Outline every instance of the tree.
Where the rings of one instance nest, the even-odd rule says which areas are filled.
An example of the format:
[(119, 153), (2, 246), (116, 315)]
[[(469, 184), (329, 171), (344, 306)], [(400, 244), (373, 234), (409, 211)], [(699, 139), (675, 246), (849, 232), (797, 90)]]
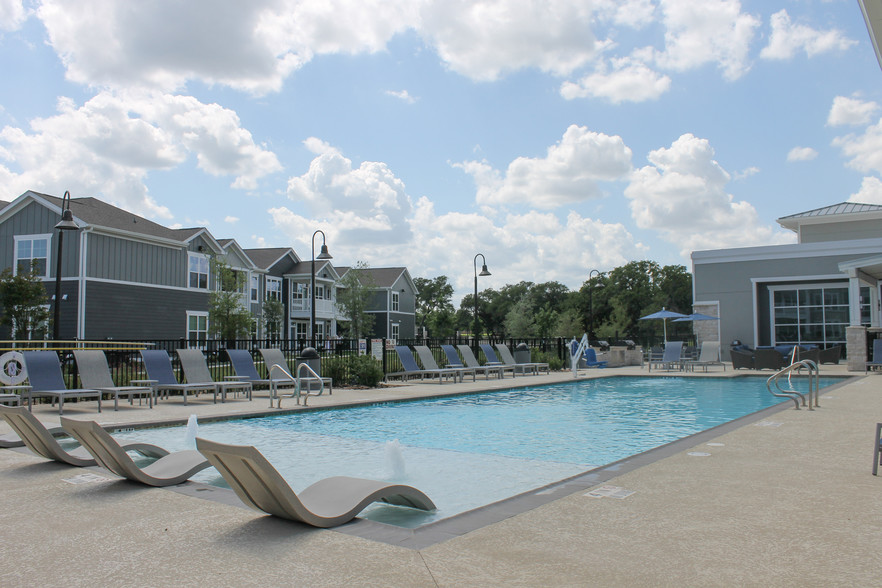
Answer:
[(282, 331), (284, 316), (284, 307), (281, 301), (275, 298), (267, 297), (263, 304), (263, 317), (266, 336), (270, 338), (278, 337)]
[(11, 267), (4, 269), (0, 275), (0, 299), (3, 309), (2, 323), (11, 328), (11, 335), (13, 339), (26, 339), (41, 338), (45, 333), (49, 317), (48, 299), (44, 285), (38, 274), (35, 261), (29, 272), (19, 271), (17, 275), (13, 275)]
[(346, 326), (346, 330), (350, 338), (357, 339), (371, 332), (374, 322), (374, 316), (367, 312), (376, 286), (371, 274), (367, 270), (371, 267), (366, 262), (360, 261), (343, 276), (338, 284), (337, 305), (342, 314), (348, 317), (348, 322)]
[(211, 292), (209, 296), (209, 331), (215, 338), (226, 341), (247, 337), (251, 330), (254, 320), (252, 313), (245, 307), (244, 296), (245, 276), (234, 270), (223, 260), (215, 258), (212, 261), (212, 268), (217, 281), (217, 289)]
[(437, 331), (439, 327), (445, 331), (450, 331), (450, 320), (447, 315), (452, 315), (454, 308), (451, 302), (454, 291), (446, 276), (440, 276), (430, 279), (415, 277), (414, 284), (417, 290), (416, 301), (416, 320), (419, 328), (428, 328), (430, 335), (436, 337), (446, 336)]
[(530, 304), (527, 296), (523, 296), (518, 302), (514, 304), (506, 316), (504, 324), (506, 333), (511, 337), (522, 338), (527, 338), (536, 336), (536, 325), (533, 314), (530, 310)]

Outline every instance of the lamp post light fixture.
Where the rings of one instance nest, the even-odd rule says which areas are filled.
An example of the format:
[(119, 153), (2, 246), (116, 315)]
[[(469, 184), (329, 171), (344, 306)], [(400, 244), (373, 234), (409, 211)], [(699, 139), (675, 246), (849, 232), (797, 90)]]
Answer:
[(62, 269), (63, 236), (65, 231), (76, 230), (80, 228), (74, 220), (70, 207), (70, 195), (69, 191), (65, 191), (62, 200), (62, 206), (61, 221), (54, 226), (59, 230), (58, 237), (55, 288), (54, 302), (53, 333), (53, 340), (57, 341), (60, 337), (60, 304), (62, 300), (61, 291)]
[[(315, 349), (316, 312), (315, 303), (316, 305), (315, 286), (315, 275), (316, 271), (315, 264), (316, 259), (325, 260), (333, 259), (329, 252), (325, 240), (325, 236), (324, 232), (320, 230), (316, 230), (312, 236), (312, 241), (311, 282), (311, 311), (310, 334), (311, 346)], [(320, 253), (316, 258), (315, 251), (315, 238), (317, 234), (322, 234), (322, 243)]]
[[(474, 269), (474, 328), (475, 346), (477, 346), (480, 335), (480, 329), (478, 315), (478, 276), (490, 276), (491, 274), (488, 270), (486, 263), (486, 260), (483, 254), (479, 253), (474, 257), (473, 263)], [(479, 274), (477, 270), (477, 259), (480, 255), (482, 259), (482, 269)]]
[(589, 341), (594, 338), (593, 327), (594, 322), (593, 319), (593, 306), (592, 295), (594, 286), (592, 280), (592, 274), (600, 275), (600, 270), (592, 269), (589, 273), (589, 279), (588, 277), (589, 285), (589, 328), (588, 332), (589, 336)]

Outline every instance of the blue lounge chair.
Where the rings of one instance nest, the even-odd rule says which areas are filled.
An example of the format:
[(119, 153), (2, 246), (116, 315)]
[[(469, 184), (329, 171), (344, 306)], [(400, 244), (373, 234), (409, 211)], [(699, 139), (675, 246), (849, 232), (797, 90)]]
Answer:
[(51, 397), (53, 405), (58, 401), (59, 415), (63, 414), (64, 401), (68, 398), (97, 398), (98, 412), (101, 412), (101, 400), (102, 392), (96, 389), (81, 388), (73, 389), (68, 389), (64, 380), (58, 355), (55, 351), (26, 351), (22, 353), (28, 376), (29, 386), (24, 392), (28, 400), (28, 409), (32, 411), (32, 397)]
[(504, 343), (500, 343), (495, 346), (498, 351), (498, 355), (502, 360), (504, 364), (518, 366), (516, 369), (526, 370), (530, 370), (537, 376), (540, 370), (544, 370), (547, 374), (550, 373), (549, 364), (544, 362), (530, 362), (520, 363), (516, 362), (509, 348)]
[(495, 374), (498, 378), (502, 378), (502, 371), (500, 367), (496, 366), (481, 366), (475, 361), (475, 365), (465, 365), (459, 355), (456, 349), (453, 345), (441, 345), (442, 350), (444, 351), (447, 358), (447, 367), (454, 368), (464, 368), (473, 370), (476, 375), (479, 372), (483, 373), (488, 380), (491, 374)]
[(424, 369), (431, 370), (449, 369), (454, 370), (458, 373), (460, 381), (463, 381), (465, 375), (469, 374), (473, 376), (473, 381), (476, 381), (476, 370), (462, 365), (455, 366), (449, 365), (444, 368), (440, 368), (428, 346), (415, 346), (414, 349), (416, 350)]
[(650, 359), (649, 364), (649, 371), (652, 371), (654, 365), (663, 370), (679, 370), (681, 367), (681, 357), (683, 341), (669, 341), (665, 343), (663, 355), (660, 359), (656, 360)]
[(606, 368), (608, 361), (598, 361), (595, 350), (589, 347), (584, 350), (583, 357), (586, 367), (589, 368), (595, 367), (596, 368)]
[(499, 378), (502, 379), (506, 371), (511, 371), (514, 378), (514, 368), (500, 364), (492, 364), (488, 363), (483, 365), (478, 361), (470, 347), (464, 344), (459, 344), (457, 347), (467, 367), (471, 367), (477, 369), (483, 369), (497, 373)]
[(213, 393), (215, 402), (217, 397), (217, 386), (213, 383), (187, 384), (179, 383), (171, 364), (171, 358), (165, 350), (142, 350), (140, 354), (149, 380), (144, 380), (154, 387), (158, 399), (159, 393), (164, 392), (167, 398), (170, 392), (181, 392), (183, 396), (183, 404), (186, 405), (188, 393), (198, 393), (204, 391)]
[(386, 374), (387, 381), (391, 377), (399, 377), (406, 380), (412, 377), (419, 377), (422, 381), (427, 375), (433, 378), (437, 376), (442, 385), (445, 377), (452, 377), (455, 383), (457, 378), (461, 373), (453, 369), (421, 369), (418, 365), (409, 347), (405, 346), (394, 346), (403, 368), (403, 371)]
[(875, 370), (881, 368), (882, 368), (882, 339), (875, 339), (873, 342), (873, 355), (872, 360), (866, 363), (865, 372), (869, 371), (871, 369)]
[(261, 377), (257, 370), (250, 352), (243, 349), (224, 349), (233, 367), (236, 374), (236, 378), (240, 381), (248, 382), (255, 386), (270, 386), (270, 380)]

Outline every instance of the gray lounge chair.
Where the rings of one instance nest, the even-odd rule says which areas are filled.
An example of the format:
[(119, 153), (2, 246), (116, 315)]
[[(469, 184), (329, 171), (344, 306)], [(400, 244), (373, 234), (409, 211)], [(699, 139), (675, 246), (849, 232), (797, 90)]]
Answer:
[(487, 365), (503, 365), (512, 370), (515, 376), (519, 373), (526, 375), (528, 372), (539, 373), (533, 366), (528, 366), (517, 364), (513, 360), (510, 362), (503, 362), (497, 355), (497, 353), (493, 346), (489, 344), (478, 344), (487, 359)]
[(882, 423), (877, 423), (874, 440), (874, 457), (872, 473), (876, 476), (878, 473), (878, 468), (882, 463)]
[(501, 343), (496, 344), (496, 348), (503, 363), (507, 365), (511, 365), (522, 366), (523, 369), (529, 369), (538, 375), (539, 371), (545, 371), (548, 375), (550, 372), (550, 368), (548, 363), (542, 362), (530, 362), (520, 363), (516, 362), (513, 355), (507, 345)]
[(438, 377), (440, 385), (444, 383), (444, 378), (453, 378), (455, 383), (457, 378), (461, 376), (461, 373), (453, 369), (423, 369), (417, 364), (412, 352), (408, 346), (395, 346), (395, 350), (403, 367), (403, 371), (397, 372), (387, 373), (385, 377), (386, 379), (399, 377), (406, 380), (412, 377), (419, 377), (421, 381), (426, 377)]
[(225, 402), (228, 392), (237, 393), (242, 392), (251, 400), (252, 385), (248, 382), (234, 381), (217, 382), (212, 378), (205, 357), (200, 349), (177, 349), (176, 352), (180, 360), (185, 379), (188, 384), (204, 384), (213, 383), (221, 396), (221, 401)]
[(213, 382), (197, 384), (179, 383), (171, 364), (171, 358), (165, 350), (142, 350), (140, 353), (147, 376), (156, 393), (158, 397), (162, 392), (167, 399), (169, 392), (180, 392), (183, 396), (183, 405), (187, 404), (188, 394), (203, 392), (211, 392), (214, 396), (215, 404), (217, 397), (217, 387)]
[(500, 362), (480, 364), (480, 363), (469, 346), (464, 344), (459, 344), (457, 347), (467, 367), (472, 367), (474, 368), (481, 367), (489, 369), (496, 370), (500, 378), (503, 378), (506, 371), (511, 372), (513, 377), (516, 376), (514, 366), (506, 366)]
[(100, 350), (76, 350), (73, 352), (76, 362), (81, 382), (84, 387), (96, 389), (103, 393), (113, 394), (114, 400), (114, 410), (118, 410), (119, 395), (128, 396), (130, 405), (133, 405), (134, 396), (147, 396), (149, 407), (152, 409), (155, 398), (155, 390), (150, 386), (116, 386), (112, 378), (105, 354)]
[(475, 365), (466, 366), (457, 351), (453, 345), (441, 345), (441, 347), (447, 357), (447, 367), (454, 368), (466, 368), (472, 370), (477, 374), (479, 372), (484, 374), (485, 379), (489, 379), (491, 374), (495, 374), (497, 378), (503, 378), (503, 372), (500, 366), (481, 366), (475, 361)]
[[(22, 445), (26, 445), (31, 451), (45, 458), (75, 466), (82, 467), (97, 465), (95, 460), (82, 446), (69, 451), (61, 447), (54, 435), (64, 430), (60, 428), (48, 429), (32, 414), (23, 407), (12, 407), (0, 406), (0, 414), (18, 435)], [(136, 451), (146, 456), (153, 457), (162, 457), (169, 453), (162, 448), (148, 443), (132, 442), (122, 446), (123, 451)]]
[(876, 338), (873, 342), (873, 352), (871, 361), (866, 362), (865, 371), (874, 370), (882, 368), (882, 339)]
[(190, 450), (168, 453), (145, 467), (139, 467), (126, 452), (125, 448), (97, 423), (93, 421), (80, 421), (61, 417), (61, 425), (69, 433), (90, 453), (97, 463), (114, 474), (133, 481), (156, 487), (162, 487), (180, 484), (184, 482), (196, 473), (210, 466), (208, 462), (198, 451)]
[(685, 370), (693, 371), (697, 368), (702, 368), (706, 373), (709, 367), (716, 366), (722, 366), (724, 372), (726, 368), (725, 364), (720, 359), (720, 341), (704, 341), (702, 343), (698, 359), (696, 360), (685, 361), (683, 365)]
[(405, 485), (393, 484), (368, 479), (339, 476), (323, 479), (296, 494), (278, 472), (256, 448), (251, 446), (234, 446), (196, 438), (197, 448), (219, 472), (243, 502), (251, 508), (279, 517), (322, 528), (327, 528), (341, 525), (351, 520), (369, 504), (379, 502), (429, 511), (434, 510), (435, 506), (431, 499), (418, 489)]
[[(296, 386), (296, 374), (291, 370), (282, 350), (275, 348), (260, 348), (259, 350), (264, 360), (268, 374), (268, 378), (272, 379), (272, 385), (276, 387), (289, 387)], [(322, 388), (326, 388), (329, 394), (333, 394), (333, 380), (329, 377), (321, 377), (318, 379), (310, 375), (301, 377), (300, 396), (306, 396), (308, 392), (310, 396), (316, 396), (321, 394)], [(272, 370), (272, 365), (277, 365), (295, 379), (290, 379), (282, 372)], [(318, 385), (318, 393), (312, 393), (313, 388)], [(303, 384), (306, 384), (305, 391)]]
[(663, 370), (671, 371), (672, 370), (680, 370), (682, 366), (682, 358), (681, 358), (683, 343), (682, 341), (669, 341), (665, 343), (663, 355), (659, 360), (650, 359), (648, 371), (652, 371), (654, 365)]
[[(441, 370), (428, 346), (423, 345), (421, 346), (414, 346), (420, 360), (424, 369), (431, 370)], [(469, 368), (461, 365), (457, 366), (447, 365), (444, 369), (449, 369), (454, 370), (458, 373), (460, 381), (463, 381), (465, 375), (472, 375), (474, 381), (476, 381), (476, 372), (473, 368)]]
[(64, 401), (68, 398), (96, 398), (98, 406), (98, 412), (101, 412), (101, 398), (102, 394), (99, 390), (83, 388), (68, 389), (65, 383), (57, 353), (53, 351), (24, 351), (22, 354), (28, 375), (29, 387), (23, 391), (28, 399), (28, 409), (32, 410), (32, 397), (51, 397), (53, 405), (58, 401), (59, 415), (63, 414)]

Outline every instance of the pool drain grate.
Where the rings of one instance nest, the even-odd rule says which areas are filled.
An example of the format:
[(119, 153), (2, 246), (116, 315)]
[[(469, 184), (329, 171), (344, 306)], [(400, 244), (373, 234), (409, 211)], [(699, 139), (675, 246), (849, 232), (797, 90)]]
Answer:
[(608, 485), (604, 485), (585, 494), (583, 496), (594, 498), (608, 498), (623, 499), (635, 493), (635, 491), (628, 490), (617, 486)]

